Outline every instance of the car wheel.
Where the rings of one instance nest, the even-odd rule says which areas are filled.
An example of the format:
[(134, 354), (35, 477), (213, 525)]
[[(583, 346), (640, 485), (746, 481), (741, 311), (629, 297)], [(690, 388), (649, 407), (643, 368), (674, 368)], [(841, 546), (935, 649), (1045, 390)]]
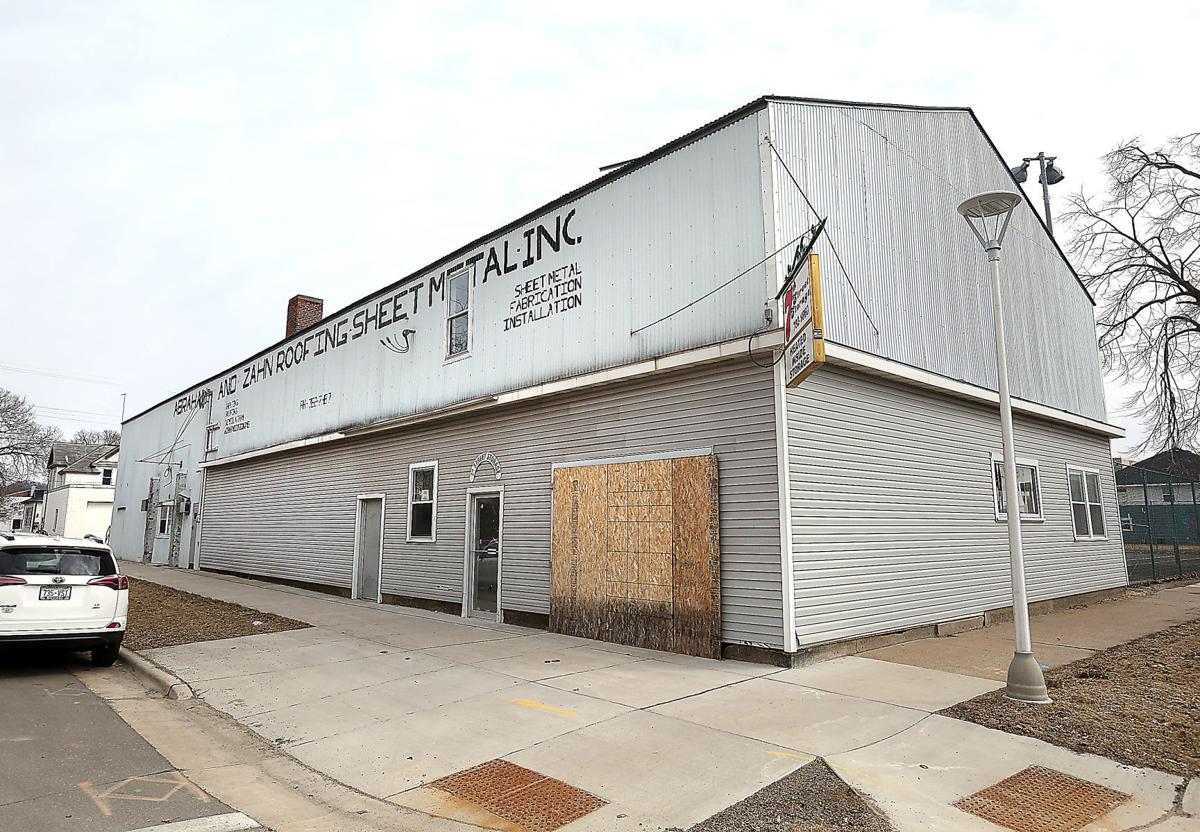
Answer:
[(91, 653), (91, 662), (94, 667), (111, 667), (119, 656), (120, 644), (115, 644), (93, 649)]

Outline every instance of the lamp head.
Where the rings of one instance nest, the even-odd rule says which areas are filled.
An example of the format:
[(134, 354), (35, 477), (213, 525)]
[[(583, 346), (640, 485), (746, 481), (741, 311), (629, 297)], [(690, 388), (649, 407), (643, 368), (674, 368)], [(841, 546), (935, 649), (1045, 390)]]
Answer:
[[(1051, 161), (1046, 167), (1044, 177), (1044, 184), (1049, 185), (1054, 185), (1062, 181), (1065, 177), (1062, 171)], [(1039, 177), (1040, 181), (1043, 177)]]
[(984, 192), (968, 198), (958, 206), (958, 210), (989, 255), (998, 259), (998, 252), (1010, 220), (1012, 212), (1021, 201), (1021, 197), (1017, 194), (1005, 191)]
[(1010, 172), (1017, 183), (1023, 183), (1027, 180), (1029, 163), (1024, 161), (1021, 165), (1010, 168)]

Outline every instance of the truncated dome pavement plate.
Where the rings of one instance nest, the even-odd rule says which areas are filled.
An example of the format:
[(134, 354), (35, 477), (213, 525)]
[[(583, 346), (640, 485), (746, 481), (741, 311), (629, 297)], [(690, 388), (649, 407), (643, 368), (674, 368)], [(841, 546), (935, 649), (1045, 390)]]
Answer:
[(533, 832), (551, 832), (586, 815), (604, 805), (606, 801), (561, 781), (503, 760), (494, 760), (432, 782), (430, 786), (477, 805), (497, 816)]
[(1106, 814), (1129, 799), (1129, 795), (1044, 767), (1032, 766), (957, 802), (956, 807), (1000, 826), (1020, 832), (1075, 832)]

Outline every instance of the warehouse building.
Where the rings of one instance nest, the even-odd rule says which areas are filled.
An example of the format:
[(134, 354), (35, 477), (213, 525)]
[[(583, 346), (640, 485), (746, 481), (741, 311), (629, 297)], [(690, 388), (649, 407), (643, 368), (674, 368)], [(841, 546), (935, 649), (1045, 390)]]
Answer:
[[(121, 557), (293, 582), (368, 600), (412, 605), (698, 655), (754, 655), (777, 660), (820, 644), (966, 618), (1007, 605), (1010, 597), (991, 313), (985, 259), (955, 207), (971, 193), (1016, 189), (1007, 167), (970, 109), (862, 104), (770, 96), (760, 99), (614, 170), (331, 315), (308, 295), (292, 299), (286, 339), (128, 420), (123, 427), (112, 542)], [(1051, 600), (1126, 584), (1109, 445), (1122, 431), (1108, 423), (1090, 297), (1028, 202), (1015, 211), (1004, 252), (1004, 291), (1030, 598)], [(804, 273), (821, 311), (803, 375), (781, 360), (785, 341), (779, 297), (795, 273)], [(1074, 522), (1077, 482), (1085, 482), (1086, 525)], [(818, 218), (828, 222), (806, 254)]]

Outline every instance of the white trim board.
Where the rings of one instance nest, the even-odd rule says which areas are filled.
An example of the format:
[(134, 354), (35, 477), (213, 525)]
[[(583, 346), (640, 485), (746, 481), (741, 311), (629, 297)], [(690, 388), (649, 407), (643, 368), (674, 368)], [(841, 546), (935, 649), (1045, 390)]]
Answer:
[(563, 468), (581, 467), (614, 464), (704, 456), (711, 456), (713, 452), (711, 447), (631, 455), (623, 456), (552, 463), (552, 470)]
[[(200, 463), (199, 468), (213, 467), (369, 433), (395, 429), (500, 405), (637, 378), (661, 372), (744, 356), (748, 353), (783, 348), (783, 329), (775, 328), (758, 334), (643, 361), (480, 398), (437, 410), (279, 444), (233, 456)], [(998, 392), (827, 341), (826, 353), (829, 363), (902, 380), (912, 384), (968, 399), (998, 404)], [(1013, 397), (1013, 410), (1070, 425), (1113, 438), (1123, 438), (1126, 432), (1121, 427)]]
[[(999, 405), (998, 392), (838, 344), (826, 341), (826, 355), (829, 363), (902, 380), (918, 386), (964, 398)], [(1113, 438), (1124, 438), (1125, 428), (1048, 406), (1013, 397), (1011, 403), (1014, 411), (1070, 425)]]

